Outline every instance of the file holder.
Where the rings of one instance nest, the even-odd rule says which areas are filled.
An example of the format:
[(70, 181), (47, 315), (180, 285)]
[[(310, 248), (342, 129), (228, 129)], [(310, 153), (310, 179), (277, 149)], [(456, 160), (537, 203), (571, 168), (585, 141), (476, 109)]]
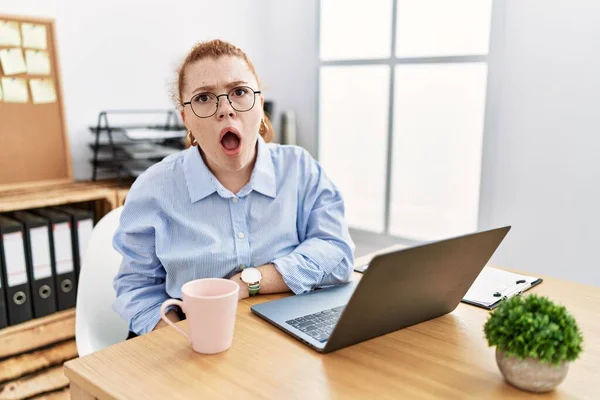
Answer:
[(24, 237), (27, 267), (32, 296), (33, 315), (36, 319), (57, 312), (55, 283), (55, 279), (52, 271), (50, 247), (50, 227), (47, 220), (34, 214), (23, 211), (16, 211), (10, 214), (10, 217), (22, 223), (24, 227)]
[(51, 209), (65, 214), (69, 216), (71, 224), (73, 251), (73, 260), (75, 267), (77, 278), (79, 277), (82, 264), (83, 255), (94, 226), (94, 212), (71, 206), (58, 206)]
[(8, 320), (8, 325), (15, 325), (29, 320), (33, 317), (31, 296), (27, 271), (25, 256), (25, 249), (23, 233), (23, 226), (18, 222), (4, 216), (0, 216), (0, 269), (2, 270), (3, 282), (6, 282), (5, 294), (6, 296), (6, 305)]
[(46, 208), (30, 210), (34, 213), (45, 218), (49, 221), (51, 227), (50, 242), (52, 271), (55, 277), (57, 308), (60, 311), (74, 307), (76, 302), (76, 275), (73, 260), (71, 224), (69, 216), (59, 212)]

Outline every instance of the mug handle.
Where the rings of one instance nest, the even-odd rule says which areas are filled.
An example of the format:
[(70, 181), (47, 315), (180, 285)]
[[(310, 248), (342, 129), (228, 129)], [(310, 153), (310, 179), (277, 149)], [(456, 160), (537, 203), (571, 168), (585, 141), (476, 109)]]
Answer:
[(185, 337), (191, 344), (191, 339), (189, 335), (182, 329), (177, 326), (170, 320), (166, 316), (166, 308), (172, 305), (177, 305), (183, 309), (183, 301), (176, 299), (169, 299), (162, 303), (160, 310), (161, 317), (163, 321), (172, 326), (177, 331)]

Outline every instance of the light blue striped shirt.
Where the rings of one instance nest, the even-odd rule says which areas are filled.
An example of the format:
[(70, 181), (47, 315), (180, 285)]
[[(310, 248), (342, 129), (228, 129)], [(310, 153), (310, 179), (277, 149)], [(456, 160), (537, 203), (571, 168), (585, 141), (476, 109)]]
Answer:
[(352, 274), (354, 247), (345, 221), (343, 197), (310, 154), (299, 147), (268, 144), (259, 136), (257, 159), (249, 183), (236, 194), (231, 193), (214, 176), (206, 166), (197, 148), (193, 147), (168, 157), (139, 176), (130, 191), (112, 244), (124, 256), (119, 272), (113, 283), (117, 297), (112, 308), (129, 323), (129, 329), (139, 335), (151, 331), (160, 319), (160, 304), (168, 298), (181, 298), (181, 286), (190, 280), (209, 277), (230, 277), (246, 267), (273, 263), (291, 290), (297, 294), (309, 291), (317, 287), (350, 281)]

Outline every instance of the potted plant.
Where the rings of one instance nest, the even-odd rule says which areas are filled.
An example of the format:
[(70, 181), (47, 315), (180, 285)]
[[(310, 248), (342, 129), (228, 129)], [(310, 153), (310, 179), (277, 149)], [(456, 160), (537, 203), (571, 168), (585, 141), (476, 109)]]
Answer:
[(582, 336), (574, 318), (570, 315), (564, 306), (557, 305), (547, 298), (534, 295), (516, 296), (503, 302), (489, 317), (484, 327), (485, 335), (490, 346), (496, 346), (496, 358), (500, 371), (508, 382), (521, 389), (533, 392), (546, 392), (552, 390), (564, 380), (568, 370), (568, 363), (578, 358), (582, 350)]

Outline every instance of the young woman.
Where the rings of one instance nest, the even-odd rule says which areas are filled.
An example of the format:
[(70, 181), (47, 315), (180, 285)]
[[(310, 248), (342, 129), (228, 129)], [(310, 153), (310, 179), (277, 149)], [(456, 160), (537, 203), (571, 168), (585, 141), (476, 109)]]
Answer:
[[(114, 282), (117, 298), (112, 308), (129, 322), (129, 330), (139, 335), (166, 325), (160, 318), (160, 306), (167, 298), (181, 298), (181, 286), (190, 280), (211, 277), (232, 279), (240, 285), (240, 299), (257, 294), (290, 291), (299, 294), (315, 288), (350, 281), (352, 273), (354, 245), (348, 233), (342, 196), (311, 155), (300, 147), (268, 144), (273, 137), (273, 130), (263, 111), (263, 97), (254, 67), (244, 52), (231, 44), (217, 40), (197, 44), (183, 62), (178, 75), (178, 104), (192, 147), (168, 157), (139, 176), (130, 190), (114, 240), (114, 246), (124, 257)], [(171, 309), (167, 316), (175, 322), (183, 315)]]

